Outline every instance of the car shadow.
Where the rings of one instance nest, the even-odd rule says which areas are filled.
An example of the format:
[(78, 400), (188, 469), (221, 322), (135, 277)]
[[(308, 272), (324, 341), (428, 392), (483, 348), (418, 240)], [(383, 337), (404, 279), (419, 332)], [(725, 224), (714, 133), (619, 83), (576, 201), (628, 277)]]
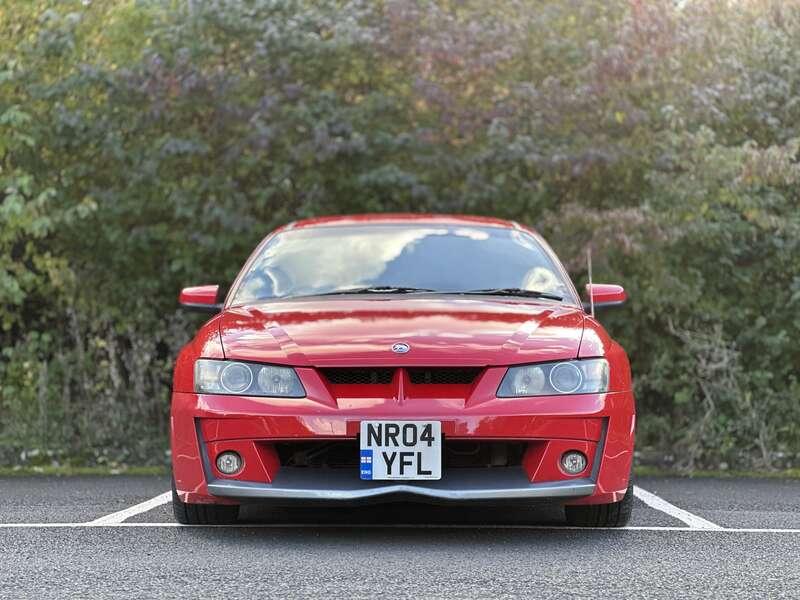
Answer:
[(389, 503), (334, 507), (327, 505), (295, 507), (269, 506), (255, 504), (241, 506), (239, 521), (244, 524), (347, 526), (380, 527), (417, 526), (421, 527), (520, 526), (565, 526), (563, 506), (547, 505), (518, 506), (482, 504), (474, 505), (441, 505), (407, 502)]
[(582, 551), (620, 535), (618, 530), (579, 530), (566, 526), (562, 506), (511, 507), (507, 506), (443, 506), (409, 503), (394, 503), (356, 507), (269, 507), (262, 505), (243, 505), (237, 526), (188, 528), (188, 539), (203, 543), (214, 543), (222, 553), (228, 548), (258, 553), (270, 548), (279, 548), (281, 552), (330, 553), (344, 558), (356, 551), (378, 556), (387, 553), (418, 557), (430, 552), (454, 553), (454, 547), (464, 552), (505, 552), (516, 549), (524, 553), (535, 547), (537, 552), (559, 552), (566, 548), (580, 547)]

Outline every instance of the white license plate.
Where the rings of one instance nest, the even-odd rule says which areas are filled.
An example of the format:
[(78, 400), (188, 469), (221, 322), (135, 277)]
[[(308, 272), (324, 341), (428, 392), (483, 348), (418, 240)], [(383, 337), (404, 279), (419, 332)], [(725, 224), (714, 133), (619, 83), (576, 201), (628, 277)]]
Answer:
[(441, 423), (437, 421), (362, 421), (360, 425), (360, 479), (365, 480), (441, 480)]

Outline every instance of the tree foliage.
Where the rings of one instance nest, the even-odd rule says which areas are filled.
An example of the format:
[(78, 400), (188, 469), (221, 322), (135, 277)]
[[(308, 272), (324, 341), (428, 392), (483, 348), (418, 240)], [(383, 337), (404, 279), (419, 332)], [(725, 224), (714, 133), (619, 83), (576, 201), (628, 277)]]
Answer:
[(669, 0), (513, 0), (508, 2), (407, 0), (93, 0), (34, 0), (0, 6), (0, 450), (8, 461), (29, 460), (32, 450), (53, 460), (159, 462), (166, 440), (171, 359), (198, 323), (176, 311), (176, 292), (185, 284), (230, 281), (253, 246), (274, 226), (302, 216), (369, 211), (422, 211), (491, 214), (531, 223), (549, 238), (578, 281), (585, 280), (584, 251), (592, 247), (597, 279), (621, 282), (633, 298), (626, 310), (602, 317), (632, 357), (640, 416), (639, 444), (686, 466), (789, 466), (800, 453), (800, 384), (797, 379), (800, 288), (800, 4), (795, 0), (698, 0), (679, 7)]

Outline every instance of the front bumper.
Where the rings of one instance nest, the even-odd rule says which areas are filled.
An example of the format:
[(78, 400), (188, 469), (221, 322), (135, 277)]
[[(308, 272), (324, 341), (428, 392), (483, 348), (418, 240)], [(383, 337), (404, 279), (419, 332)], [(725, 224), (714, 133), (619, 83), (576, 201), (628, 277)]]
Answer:
[[(255, 500), (353, 502), (392, 499), (402, 496), (431, 501), (457, 501), (551, 499), (567, 503), (606, 503), (621, 500), (627, 489), (633, 454), (634, 404), (631, 392), (517, 399), (490, 399), (469, 405), (437, 402), (400, 405), (383, 400), (357, 406), (325, 405), (305, 399), (288, 401), (275, 399), (209, 395), (174, 392), (172, 406), (172, 436), (173, 470), (177, 491), (184, 503), (236, 503)], [(356, 470), (283, 467), (272, 445), (279, 441), (355, 440), (361, 419), (440, 420), (445, 440), (512, 440), (528, 444), (522, 466), (444, 470), (441, 481), (361, 481)], [(579, 449), (591, 458), (586, 472), (574, 477), (567, 476), (557, 468), (558, 457), (567, 449)], [(227, 477), (217, 471), (212, 458), (225, 449), (234, 449), (245, 457), (246, 470), (234, 477)]]

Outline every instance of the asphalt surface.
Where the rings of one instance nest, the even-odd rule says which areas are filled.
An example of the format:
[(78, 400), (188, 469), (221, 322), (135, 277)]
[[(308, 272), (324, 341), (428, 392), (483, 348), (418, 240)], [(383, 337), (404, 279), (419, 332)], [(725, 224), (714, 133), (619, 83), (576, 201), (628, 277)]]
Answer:
[[(168, 504), (161, 504), (108, 527), (79, 525), (137, 505), (169, 490), (166, 477), (0, 478), (0, 543), (4, 554), (0, 566), (0, 598), (184, 597), (381, 597), (398, 598), (627, 597), (689, 597), (800, 598), (800, 480), (639, 478), (636, 485), (668, 502), (666, 510), (656, 510), (637, 499), (630, 530), (566, 529), (558, 507), (508, 508), (460, 508), (419, 505), (384, 505), (343, 509), (270, 509), (247, 507), (243, 512), (244, 524), (236, 527), (174, 527)], [(691, 529), (671, 511), (668, 504), (726, 529), (716, 530)]]

